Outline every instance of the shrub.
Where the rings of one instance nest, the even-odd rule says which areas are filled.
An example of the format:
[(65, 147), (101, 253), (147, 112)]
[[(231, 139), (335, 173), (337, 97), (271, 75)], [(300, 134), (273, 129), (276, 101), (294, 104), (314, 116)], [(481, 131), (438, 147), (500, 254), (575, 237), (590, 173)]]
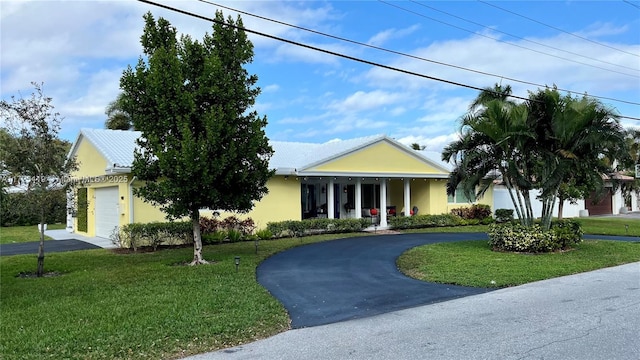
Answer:
[(204, 234), (211, 234), (218, 231), (223, 230), (223, 225), (222, 227), (221, 221), (216, 218), (200, 217), (199, 221), (200, 225), (201, 233)]
[(254, 221), (250, 218), (243, 220), (241, 220), (234, 216), (230, 216), (222, 220), (218, 220), (217, 218), (200, 217), (200, 222), (201, 232), (204, 234), (210, 234), (219, 231), (224, 231), (235, 230), (240, 231), (243, 236), (252, 235), (256, 227)]
[(257, 237), (262, 240), (267, 240), (272, 238), (273, 237), (273, 233), (268, 229), (262, 229), (258, 231), (257, 230), (256, 235)]
[(572, 219), (564, 219), (562, 220), (557, 220), (553, 221), (551, 227), (554, 232), (557, 241), (563, 249), (571, 247), (572, 245), (579, 244), (582, 240), (583, 231), (581, 227), (580, 223)]
[(207, 244), (207, 245), (211, 244), (222, 243), (227, 237), (227, 232), (223, 230), (218, 230), (216, 231), (210, 232), (202, 235), (203, 244)]
[(489, 239), (489, 244), (493, 250), (500, 251), (528, 252), (532, 253), (549, 252), (569, 248), (570, 246), (581, 242), (582, 231), (579, 224), (571, 220), (554, 223), (549, 231), (544, 231), (538, 224), (528, 227), (510, 222), (490, 225), (488, 231)]
[(227, 233), (227, 236), (230, 242), (238, 242), (242, 239), (243, 235), (241, 231), (239, 230), (233, 229), (229, 229)]
[(153, 223), (134, 223), (123, 226), (120, 231), (119, 237), (120, 246), (133, 248), (135, 252), (139, 246), (151, 246), (155, 251), (159, 245), (189, 244), (193, 242), (193, 230), (191, 222), (155, 222)]
[(473, 219), (482, 220), (490, 216), (491, 216), (491, 209), (489, 205), (481, 204), (474, 204), (469, 207), (457, 208), (451, 210), (451, 214), (461, 217), (463, 219), (469, 220)]
[(267, 224), (267, 229), (275, 238), (286, 237), (298, 237), (324, 233), (336, 233), (357, 232), (362, 230), (371, 225), (370, 220), (362, 218), (363, 219), (308, 219), (300, 221), (293, 220), (278, 222), (271, 222)]
[(389, 218), (389, 225), (395, 229), (403, 229), (420, 228), (433, 227), (456, 226), (466, 224), (461, 217), (453, 214), (443, 214), (439, 215), (418, 215), (409, 217), (399, 216)]
[(509, 222), (514, 220), (514, 210), (512, 209), (496, 209), (495, 212), (495, 220), (498, 224), (499, 223)]

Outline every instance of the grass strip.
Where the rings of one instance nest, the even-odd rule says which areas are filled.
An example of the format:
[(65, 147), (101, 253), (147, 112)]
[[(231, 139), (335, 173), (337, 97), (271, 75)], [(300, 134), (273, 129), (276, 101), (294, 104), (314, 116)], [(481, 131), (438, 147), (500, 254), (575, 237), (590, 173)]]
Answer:
[(536, 281), (568, 275), (634, 262), (640, 261), (640, 242), (626, 242), (595, 240), (584, 241), (571, 251), (542, 254), (526, 254), (493, 252), (485, 240), (442, 243), (417, 247), (406, 252), (398, 258), (397, 263), (401, 272), (418, 280), (475, 287), (496, 288), (514, 286)]
[[(1, 227), (0, 228), (0, 244), (4, 244), (17, 243), (39, 241), (40, 237), (40, 234), (36, 225), (30, 226)], [(61, 229), (65, 229), (67, 225), (63, 224), (51, 224), (47, 225), (47, 230)], [(45, 235), (45, 240), (51, 240), (51, 238)]]

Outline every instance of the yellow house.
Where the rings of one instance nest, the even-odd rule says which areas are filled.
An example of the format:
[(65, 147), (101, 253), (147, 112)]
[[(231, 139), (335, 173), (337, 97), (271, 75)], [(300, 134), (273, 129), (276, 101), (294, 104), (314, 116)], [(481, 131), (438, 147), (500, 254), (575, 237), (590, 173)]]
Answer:
[[(445, 186), (450, 167), (438, 159), (437, 154), (414, 150), (384, 135), (345, 140), (322, 143), (270, 142), (275, 152), (269, 163), (275, 174), (267, 183), (269, 191), (250, 212), (239, 217), (251, 217), (260, 229), (265, 227), (268, 222), (322, 217), (331, 218), (360, 218), (376, 212), (380, 227), (386, 227), (389, 216), (410, 216), (415, 210), (420, 214), (436, 214), (447, 213), (453, 208), (468, 205), (466, 200), (446, 195)], [(71, 149), (70, 156), (76, 156), (80, 168), (72, 176), (76, 184), (76, 211), (73, 221), (73, 231), (88, 236), (109, 237), (114, 230), (128, 223), (140, 222), (165, 221), (165, 216), (159, 209), (133, 195), (133, 188), (141, 184), (131, 174), (135, 142), (141, 132), (97, 129), (82, 129)], [(481, 202), (492, 205), (491, 189)], [(202, 216), (211, 215), (212, 210), (202, 210)], [(219, 210), (223, 217), (229, 215)]]

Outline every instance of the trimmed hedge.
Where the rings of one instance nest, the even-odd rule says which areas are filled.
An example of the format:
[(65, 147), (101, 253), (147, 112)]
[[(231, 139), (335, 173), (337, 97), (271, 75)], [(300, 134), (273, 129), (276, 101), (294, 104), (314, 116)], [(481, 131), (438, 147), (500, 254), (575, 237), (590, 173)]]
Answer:
[(269, 222), (266, 229), (272, 234), (274, 238), (289, 237), (299, 237), (327, 233), (338, 233), (359, 232), (371, 225), (370, 220), (365, 218), (357, 219), (308, 219), (300, 221), (293, 220), (277, 222)]
[(495, 221), (499, 223), (509, 222), (514, 220), (514, 210), (512, 209), (496, 209), (495, 212)]
[(132, 248), (136, 251), (138, 247), (145, 246), (152, 246), (155, 251), (159, 245), (171, 245), (188, 244), (193, 243), (193, 228), (191, 222), (153, 222), (151, 223), (137, 223), (127, 224), (118, 231), (113, 233), (112, 241), (121, 247)]
[(527, 227), (517, 223), (509, 222), (502, 224), (495, 224), (490, 226), (488, 232), (489, 239), (489, 244), (494, 251), (524, 252), (529, 253), (541, 253), (567, 249), (581, 242), (583, 233), (579, 223), (570, 219), (553, 222), (550, 230), (546, 231), (541, 228), (539, 224), (535, 224), (531, 227)]
[(419, 215), (408, 217), (401, 216), (389, 217), (388, 220), (390, 226), (395, 229), (412, 229), (417, 228), (440, 227), (450, 226), (471, 225), (472, 223), (465, 221), (459, 216), (452, 214), (442, 214), (440, 215)]

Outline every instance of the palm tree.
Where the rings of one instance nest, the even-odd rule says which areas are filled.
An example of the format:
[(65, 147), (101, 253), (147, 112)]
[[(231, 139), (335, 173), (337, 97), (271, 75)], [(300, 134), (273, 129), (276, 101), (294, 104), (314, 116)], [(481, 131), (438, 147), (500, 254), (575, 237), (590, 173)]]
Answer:
[(107, 119), (105, 122), (105, 126), (107, 129), (118, 130), (129, 130), (133, 128), (130, 114), (125, 110), (125, 102), (124, 93), (120, 92), (114, 101), (109, 103), (105, 111), (106, 116), (107, 114)]
[(625, 133), (620, 124), (616, 113), (595, 99), (586, 97), (573, 98), (569, 95), (563, 96), (555, 89), (548, 88), (530, 94), (527, 104), (529, 111), (529, 126), (535, 134), (535, 143), (530, 144), (530, 154), (535, 157), (535, 165), (536, 187), (540, 189), (543, 204), (542, 217), (543, 228), (549, 228), (553, 209), (561, 188), (569, 184), (580, 189), (586, 193), (603, 188), (602, 174), (610, 174), (614, 170), (604, 159), (609, 159), (615, 162), (626, 161), (628, 153), (624, 139)]
[(531, 204), (530, 190), (537, 189), (541, 190), (543, 228), (550, 229), (552, 210), (564, 185), (571, 185), (585, 192), (603, 188), (602, 175), (610, 173), (612, 169), (604, 159), (611, 159), (624, 164), (629, 154), (624, 139), (625, 133), (620, 126), (616, 113), (596, 100), (586, 97), (575, 99), (568, 95), (563, 97), (554, 87), (531, 93), (526, 104), (517, 104), (507, 99), (510, 87), (495, 86), (482, 91), (472, 104), (468, 114), (463, 117), (460, 138), (449, 145), (443, 150), (442, 159), (456, 164), (447, 184), (447, 193), (451, 195), (457, 190), (464, 191), (467, 196), (478, 198), (487, 190), (493, 179), (501, 178), (508, 191), (522, 225), (532, 225), (534, 217)]
[(512, 94), (512, 89), (510, 85), (503, 86), (497, 83), (492, 87), (488, 87), (484, 88), (474, 100), (469, 107), (469, 111), (473, 112), (483, 107), (493, 100), (499, 100), (505, 103), (510, 104), (515, 104), (508, 99)]
[(447, 193), (451, 195), (458, 191), (463, 191), (467, 197), (476, 199), (482, 196), (496, 179), (501, 178), (508, 191), (517, 213), (518, 217), (523, 225), (530, 225), (534, 222), (529, 192), (532, 186), (532, 181), (526, 177), (529, 172), (526, 168), (529, 164), (527, 152), (523, 150), (525, 145), (534, 137), (527, 127), (527, 110), (525, 106), (516, 104), (500, 99), (492, 99), (482, 104), (483, 109), (479, 111), (471, 111), (463, 118), (460, 138), (444, 148), (442, 159), (455, 164), (447, 183)]

